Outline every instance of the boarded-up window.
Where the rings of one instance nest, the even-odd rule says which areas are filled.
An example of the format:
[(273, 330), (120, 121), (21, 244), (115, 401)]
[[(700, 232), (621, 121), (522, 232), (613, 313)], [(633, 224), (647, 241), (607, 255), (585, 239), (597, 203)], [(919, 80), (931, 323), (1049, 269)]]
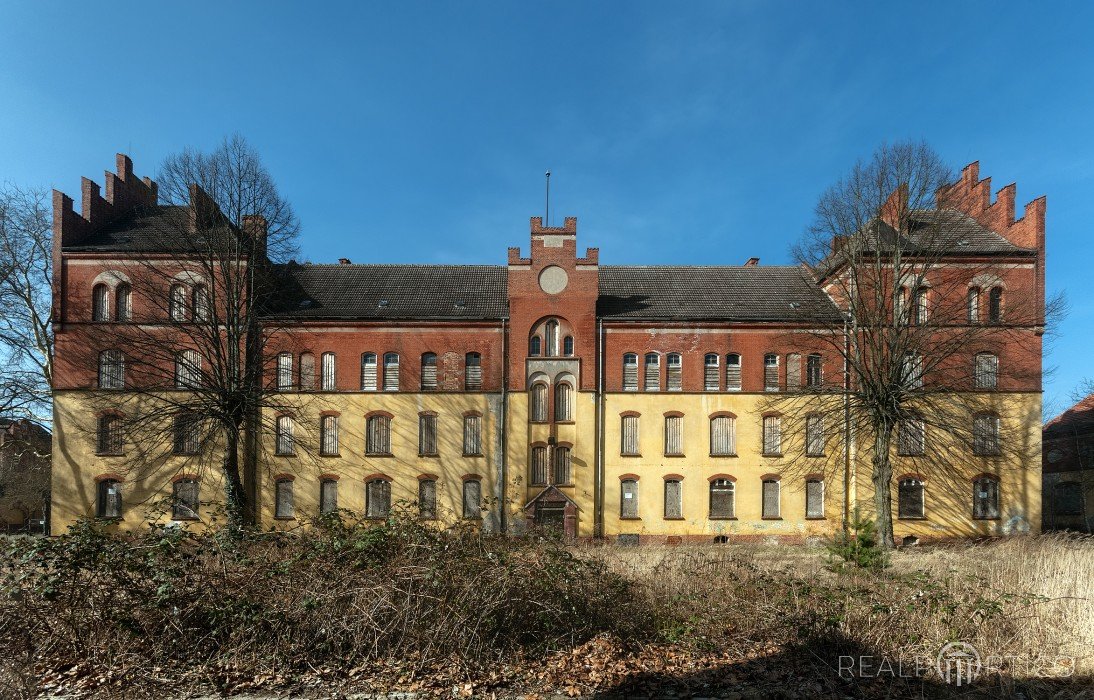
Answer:
[(683, 454), (682, 432), (683, 420), (683, 416), (665, 416), (664, 453), (667, 456), (677, 456)]
[(275, 452), (279, 455), (293, 455), (295, 450), (294, 431), (294, 419), (290, 416), (280, 416), (276, 419), (275, 440)]
[(559, 325), (558, 321), (551, 319), (545, 325), (545, 353), (547, 356), (554, 357), (559, 355), (558, 341), (559, 331)]
[(466, 415), (464, 419), (463, 444), (463, 454), (466, 456), (473, 456), (482, 454), (481, 445), (481, 417), (477, 415)]
[(171, 286), (170, 290), (169, 305), (169, 315), (171, 320), (176, 321), (184, 321), (186, 318), (187, 297), (185, 288), (181, 285), (176, 284)]
[(720, 388), (719, 383), (719, 355), (711, 353), (704, 356), (704, 390), (709, 391), (716, 391)]
[(475, 352), (465, 354), (465, 389), (471, 391), (479, 390), (482, 386), (482, 378), (481, 355)]
[(375, 415), (368, 418), (366, 424), (366, 454), (390, 454), (390, 420), (387, 416), (381, 415)]
[(634, 415), (622, 416), (621, 423), (621, 455), (639, 455), (639, 417)]
[(898, 488), (898, 518), (923, 518), (925, 513), (924, 502), (924, 489), (922, 481), (915, 478), (908, 478), (900, 480)]
[(98, 360), (98, 386), (102, 389), (120, 389), (124, 387), (124, 356), (120, 350), (107, 350), (99, 353)]
[(277, 360), (277, 389), (281, 391), (289, 390), (292, 388), (293, 358), (290, 353), (279, 353)]
[(741, 358), (739, 354), (728, 354), (726, 360), (726, 389), (730, 391), (737, 391), (741, 389)]
[(682, 485), (681, 481), (671, 479), (664, 482), (664, 517), (667, 519), (678, 518), (682, 518)]
[(736, 454), (735, 443), (735, 418), (728, 416), (716, 416), (710, 419), (710, 455), (715, 456), (731, 456)]
[(569, 447), (561, 446), (557, 446), (554, 450), (554, 465), (553, 484), (567, 485), (571, 483), (572, 476), (571, 471), (571, 453)]
[(126, 322), (132, 320), (131, 289), (130, 285), (126, 283), (122, 283), (115, 289), (115, 320), (121, 322)]
[(621, 480), (621, 497), (620, 518), (638, 518), (638, 481), (631, 479)]
[(386, 518), (390, 512), (391, 486), (387, 480), (381, 479), (373, 479), (366, 484), (366, 517), (373, 518)]
[(96, 284), (93, 289), (93, 298), (92, 321), (109, 321), (109, 288), (104, 284)]
[(807, 456), (823, 456), (825, 449), (825, 437), (823, 416), (818, 414), (811, 414), (806, 417), (806, 452)]
[(399, 355), (396, 353), (386, 353), (384, 356), (383, 381), (383, 389), (386, 391), (399, 391)]
[(998, 357), (991, 353), (979, 353), (975, 356), (974, 375), (974, 387), (978, 389), (996, 389), (998, 378)]
[(434, 352), (424, 353), (421, 357), (421, 387), (423, 391), (437, 390), (437, 357)]
[(638, 362), (637, 355), (632, 353), (628, 353), (623, 355), (623, 385), (622, 387), (624, 391), (637, 391), (638, 387)]
[(780, 481), (772, 479), (767, 479), (762, 482), (762, 517), (767, 518), (776, 518), (780, 517)]
[(813, 388), (817, 388), (821, 386), (823, 381), (822, 372), (823, 362), (821, 354), (811, 354), (807, 356), (806, 371), (806, 382), (808, 387)]
[(193, 307), (193, 316), (195, 321), (202, 322), (208, 321), (211, 316), (209, 289), (204, 285), (196, 285), (192, 293)]
[(980, 287), (972, 287), (968, 289), (967, 298), (967, 319), (970, 324), (978, 323), (980, 316), (979, 312), (980, 302)]
[(764, 358), (764, 385), (765, 391), (779, 391), (779, 377), (778, 356), (774, 354), (766, 354)]
[(925, 452), (925, 424), (921, 419), (909, 418), (900, 422), (898, 426), (898, 454), (904, 456), (922, 456)]
[(183, 411), (173, 416), (173, 450), (175, 454), (191, 455), (199, 453), (200, 441), (200, 420), (197, 413), (190, 411)]
[(481, 519), (482, 515), (482, 507), (481, 482), (477, 479), (468, 479), (463, 482), (463, 517), (469, 519)]
[(537, 382), (531, 387), (530, 394), (530, 409), (529, 419), (533, 422), (546, 422), (548, 418), (548, 388), (546, 384), (541, 382)]
[(336, 355), (332, 352), (326, 352), (321, 356), (322, 380), (322, 391), (336, 391)]
[(320, 451), (321, 455), (330, 456), (339, 454), (339, 442), (338, 417), (331, 415), (321, 417)]
[(437, 417), (434, 413), (419, 414), (419, 456), (434, 456), (438, 454), (437, 425)]
[(670, 391), (678, 391), (682, 390), (682, 355), (675, 353), (670, 353), (667, 357), (667, 389)]
[(437, 481), (429, 479), (424, 479), (419, 482), (418, 500), (419, 512), (420, 517), (424, 519), (433, 519), (437, 517), (436, 492)]
[(993, 414), (979, 414), (973, 417), (973, 452), (977, 455), (1000, 455), (1000, 420), (998, 416)]
[(645, 368), (644, 389), (647, 391), (658, 391), (660, 388), (660, 358), (658, 354), (654, 353), (648, 353), (645, 357)]
[(989, 295), (988, 321), (991, 323), (1000, 323), (1002, 319), (1002, 311), (1003, 291), (1002, 287), (995, 287), (990, 290)]
[(121, 454), (123, 449), (122, 428), (123, 424), (121, 416), (111, 414), (99, 416), (97, 428), (97, 453), (102, 454)]
[(710, 518), (732, 518), (735, 514), (735, 495), (734, 484), (726, 479), (716, 479), (710, 483)]
[(823, 480), (817, 479), (808, 479), (806, 482), (806, 518), (820, 518), (824, 517), (824, 484)]
[(765, 416), (763, 419), (763, 455), (781, 455), (781, 418), (778, 416)]
[(299, 366), (299, 388), (303, 391), (311, 391), (315, 389), (315, 359), (313, 354), (309, 352), (305, 352), (300, 355)]
[(573, 389), (567, 382), (559, 382), (555, 388), (555, 421), (568, 421), (572, 420), (572, 397)]
[(336, 512), (338, 509), (338, 482), (333, 479), (323, 479), (320, 484), (320, 514), (324, 515)]
[(199, 488), (198, 482), (193, 479), (181, 479), (173, 483), (172, 494), (173, 498), (172, 509), (172, 518), (176, 520), (191, 519), (197, 519), (200, 505)]
[(96, 516), (100, 518), (120, 518), (122, 513), (122, 499), (120, 483), (116, 480), (110, 479), (104, 479), (98, 483), (97, 492), (97, 499)]
[(910, 389), (917, 389), (923, 387), (923, 369), (922, 356), (915, 352), (905, 352), (902, 370), (904, 385)]
[(294, 482), (289, 479), (280, 479), (276, 481), (275, 504), (275, 517), (280, 518), (290, 518), (294, 517), (294, 503), (293, 492)]
[(786, 355), (786, 378), (787, 390), (794, 391), (800, 389), (801, 383), (801, 356), (797, 353)]
[(373, 391), (377, 390), (377, 357), (375, 353), (367, 352), (362, 354), (361, 361), (361, 389), (364, 391)]
[(531, 481), (532, 485), (546, 485), (548, 477), (548, 451), (546, 447), (542, 446), (534, 446), (531, 452)]
[(997, 479), (986, 477), (980, 477), (973, 482), (973, 517), (979, 519), (991, 519), (998, 518), (1000, 513), (999, 504), (999, 483)]

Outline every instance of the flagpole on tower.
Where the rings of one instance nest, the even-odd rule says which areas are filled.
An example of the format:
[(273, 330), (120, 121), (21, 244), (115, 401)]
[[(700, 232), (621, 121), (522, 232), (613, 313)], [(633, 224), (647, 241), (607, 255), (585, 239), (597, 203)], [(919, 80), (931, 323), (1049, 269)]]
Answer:
[(545, 174), (546, 186), (546, 200), (545, 223), (545, 227), (549, 227), (550, 223), (549, 215), (550, 181), (551, 172), (548, 169)]

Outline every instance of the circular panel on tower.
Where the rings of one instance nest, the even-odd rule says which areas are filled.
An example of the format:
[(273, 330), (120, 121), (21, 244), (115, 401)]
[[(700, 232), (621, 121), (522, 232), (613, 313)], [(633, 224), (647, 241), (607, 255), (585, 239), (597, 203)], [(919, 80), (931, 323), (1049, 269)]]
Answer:
[(568, 274), (564, 269), (558, 266), (548, 266), (542, 270), (539, 276), (539, 284), (541, 288), (545, 293), (553, 295), (561, 293), (566, 287), (568, 283)]

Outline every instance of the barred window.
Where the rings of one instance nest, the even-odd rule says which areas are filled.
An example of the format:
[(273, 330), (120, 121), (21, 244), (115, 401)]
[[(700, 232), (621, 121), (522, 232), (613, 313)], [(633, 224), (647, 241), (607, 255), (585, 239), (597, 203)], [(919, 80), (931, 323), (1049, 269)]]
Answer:
[(294, 420), (291, 416), (280, 416), (276, 418), (275, 437), (275, 454), (289, 456), (295, 454), (295, 450), (294, 429), (295, 425)]
[(173, 492), (172, 519), (177, 520), (193, 520), (198, 518), (200, 504), (198, 480), (186, 478), (174, 481)]
[(93, 288), (93, 297), (92, 320), (98, 322), (109, 321), (109, 288), (104, 284), (96, 284)]
[(277, 360), (277, 389), (280, 391), (286, 391), (292, 389), (292, 372), (293, 356), (289, 353), (285, 352), (279, 354)]
[(637, 391), (638, 387), (638, 361), (637, 354), (631, 353), (627, 353), (623, 355), (623, 383), (622, 387), (624, 391)]
[(993, 519), (1000, 517), (999, 498), (999, 480), (989, 476), (983, 476), (973, 481), (973, 518), (978, 519)]
[(824, 420), (822, 415), (818, 414), (811, 414), (806, 417), (806, 455), (812, 457), (823, 456), (825, 451), (825, 439)]
[(532, 448), (531, 471), (531, 483), (533, 486), (546, 485), (548, 478), (548, 451), (546, 447), (542, 446), (536, 446)]
[(626, 415), (621, 417), (621, 446), (620, 450), (622, 455), (626, 455), (635, 456), (639, 455), (639, 417), (635, 415)]
[(563, 343), (563, 354), (568, 357), (574, 355), (574, 340), (572, 336), (565, 336)]
[(104, 479), (98, 482), (97, 491), (96, 518), (120, 518), (122, 514), (122, 499), (120, 482), (114, 479)]
[(1002, 319), (1003, 287), (993, 287), (989, 293), (989, 298), (988, 319), (989, 323), (1000, 323)]
[(186, 321), (187, 296), (185, 287), (179, 284), (175, 284), (170, 287), (169, 306), (169, 315), (171, 320), (176, 321)]
[(682, 356), (677, 353), (671, 353), (667, 355), (667, 389), (670, 391), (678, 391), (682, 390)]
[(367, 418), (366, 425), (366, 454), (383, 455), (390, 454), (390, 420), (387, 416), (381, 415), (374, 415)]
[[(177, 389), (190, 389), (197, 388), (201, 382), (202, 362), (196, 350), (188, 349), (176, 354), (175, 377), (175, 384)], [(291, 355), (288, 356), (291, 364)], [(291, 368), (290, 370), (290, 381), (291, 379)]]
[(980, 302), (980, 287), (969, 287), (967, 295), (967, 319), (969, 324), (974, 324), (979, 322), (980, 314), (979, 310)]
[(808, 479), (806, 482), (806, 518), (824, 518), (824, 482), (820, 479)]
[(571, 484), (571, 455), (570, 448), (565, 446), (556, 446), (554, 450), (553, 479), (553, 484), (566, 485)]
[(334, 456), (339, 454), (339, 439), (338, 416), (328, 415), (321, 418), (320, 454), (326, 456)]
[(778, 416), (765, 416), (763, 419), (763, 454), (769, 456), (776, 456), (781, 455), (781, 418)]
[(124, 389), (124, 373), (125, 365), (123, 352), (117, 350), (106, 350), (99, 353), (98, 362), (98, 386), (102, 389)]
[(660, 356), (656, 353), (647, 353), (645, 356), (645, 374), (644, 387), (646, 391), (658, 391), (660, 388)]
[(313, 354), (309, 352), (305, 352), (300, 355), (299, 368), (299, 388), (304, 391), (311, 391), (315, 389), (315, 359)]
[(975, 355), (974, 372), (974, 387), (978, 389), (996, 389), (998, 380), (998, 356), (991, 353), (979, 353)]
[(673, 479), (669, 479), (664, 481), (664, 518), (669, 519), (673, 519), (682, 518), (682, 485), (681, 481)]
[(913, 323), (917, 325), (925, 325), (928, 321), (928, 289), (924, 287), (919, 287), (916, 291), (914, 300), (913, 319)]
[(436, 456), (438, 452), (437, 427), (437, 415), (430, 413), (424, 413), (419, 415), (419, 456)]
[(364, 391), (376, 391), (378, 387), (377, 380), (377, 357), (375, 353), (369, 352), (364, 352), (361, 357), (361, 389)]
[(921, 518), (925, 517), (924, 492), (924, 486), (922, 481), (916, 478), (909, 477), (900, 480), (898, 487), (898, 518)]
[(557, 320), (551, 319), (545, 325), (545, 356), (554, 357), (558, 356), (559, 352), (558, 344), (559, 324)]
[(419, 481), (418, 497), (419, 517), (423, 519), (435, 519), (437, 515), (436, 490), (437, 482), (431, 479), (423, 479)]
[(779, 518), (781, 510), (780, 498), (781, 494), (781, 485), (779, 481), (774, 479), (766, 479), (762, 481), (762, 518)]
[(193, 306), (193, 316), (195, 321), (206, 322), (209, 320), (211, 315), (209, 291), (207, 287), (199, 284), (195, 286), (192, 294)]
[(807, 356), (806, 371), (806, 383), (809, 388), (819, 388), (822, 384), (822, 355), (813, 353)]
[(275, 518), (293, 518), (295, 514), (293, 493), (294, 483), (293, 479), (282, 478), (275, 481)]
[(568, 421), (572, 420), (572, 401), (573, 389), (569, 383), (565, 382), (559, 382), (555, 387), (555, 421)]
[(923, 369), (922, 356), (915, 352), (907, 352), (904, 356), (902, 371), (905, 386), (910, 389), (917, 389), (923, 387)]
[(537, 357), (541, 355), (541, 338), (537, 335), (532, 335), (529, 340), (529, 357)]
[(421, 355), (421, 389), (424, 391), (436, 390), (438, 386), (437, 381), (437, 357), (435, 353), (428, 352)]
[(122, 430), (123, 424), (121, 416), (114, 414), (107, 414), (99, 417), (97, 429), (97, 450), (98, 454), (111, 455), (121, 454), (123, 450), (123, 441)]
[(534, 383), (530, 390), (530, 407), (529, 420), (533, 422), (546, 422), (548, 418), (548, 388), (546, 384), (541, 382)]
[(795, 391), (801, 388), (801, 358), (800, 354), (793, 353), (786, 356), (787, 367), (786, 368), (786, 380), (787, 390)]
[(710, 513), (709, 517), (713, 519), (735, 517), (735, 488), (733, 482), (727, 479), (714, 479), (710, 484), (709, 489)]
[(905, 456), (921, 456), (925, 454), (925, 424), (920, 418), (908, 418), (901, 421), (898, 425), (898, 455)]
[(704, 356), (704, 391), (715, 391), (719, 390), (719, 355), (711, 353)]
[(679, 456), (683, 455), (682, 431), (683, 423), (683, 417), (676, 415), (665, 416), (664, 451), (665, 456)]
[(621, 495), (620, 518), (638, 518), (638, 480), (630, 479), (621, 480)]
[(736, 454), (735, 443), (735, 418), (728, 416), (715, 416), (710, 419), (710, 456), (732, 456)]
[(384, 479), (376, 478), (367, 482), (366, 487), (366, 517), (371, 518), (385, 518), (390, 514), (391, 491), (391, 486), (390, 482)]
[(399, 391), (399, 355), (396, 353), (386, 353), (384, 356), (383, 389), (386, 391)]
[(320, 483), (320, 514), (323, 515), (334, 513), (338, 510), (338, 482), (334, 479), (323, 479)]
[(779, 390), (779, 375), (778, 356), (775, 354), (766, 354), (764, 357), (764, 387), (765, 391), (772, 392)]
[(115, 320), (121, 322), (129, 322), (132, 318), (131, 286), (127, 283), (123, 283), (118, 285), (115, 291)]
[(324, 352), (321, 357), (322, 385), (321, 387), (323, 391), (336, 391), (336, 355), (332, 352)]
[(482, 515), (482, 508), (481, 481), (477, 479), (468, 479), (463, 482), (463, 517), (467, 519), (481, 519)]
[(482, 454), (481, 445), (481, 417), (477, 415), (465, 415), (464, 420), (463, 443), (463, 454), (466, 456), (476, 456)]
[(194, 455), (200, 451), (200, 430), (201, 424), (199, 415), (192, 411), (181, 411), (173, 417), (173, 453), (183, 455)]
[(476, 352), (470, 352), (465, 355), (465, 390), (473, 391), (481, 389), (482, 385), (482, 378), (481, 355)]
[(740, 391), (742, 386), (741, 371), (741, 355), (734, 353), (726, 356), (726, 389), (730, 391)]
[(991, 456), (1000, 454), (1000, 420), (997, 415), (984, 413), (974, 416), (973, 425), (973, 451), (975, 455)]

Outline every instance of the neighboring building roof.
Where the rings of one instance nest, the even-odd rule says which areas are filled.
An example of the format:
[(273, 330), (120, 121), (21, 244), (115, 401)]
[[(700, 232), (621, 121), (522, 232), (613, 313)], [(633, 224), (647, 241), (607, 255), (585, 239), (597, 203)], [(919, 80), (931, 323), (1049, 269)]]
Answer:
[(1047, 422), (1043, 429), (1043, 440), (1088, 433), (1094, 433), (1094, 393), (1086, 397), (1059, 415)]

